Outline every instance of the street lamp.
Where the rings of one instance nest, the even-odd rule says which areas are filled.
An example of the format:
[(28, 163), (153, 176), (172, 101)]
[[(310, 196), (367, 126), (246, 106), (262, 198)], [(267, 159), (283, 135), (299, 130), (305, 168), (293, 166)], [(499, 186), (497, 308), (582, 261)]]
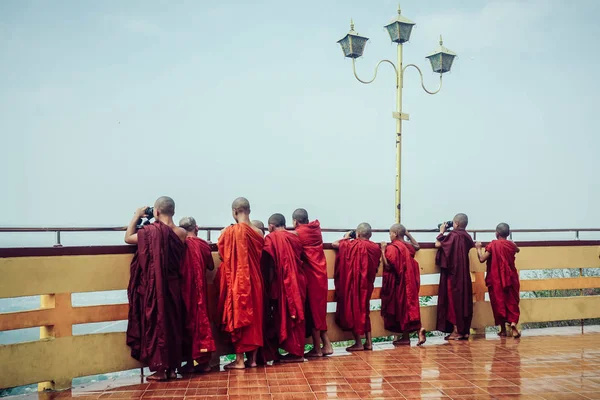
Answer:
[(420, 73), (421, 85), (425, 92), (432, 95), (438, 93), (442, 86), (442, 74), (450, 71), (453, 62), (456, 54), (443, 46), (441, 35), (438, 48), (427, 57), (431, 64), (433, 72), (440, 74), (440, 83), (438, 89), (434, 91), (430, 91), (424, 86), (422, 70), (415, 64), (403, 65), (403, 44), (409, 41), (415, 23), (401, 15), (401, 10), (398, 6), (398, 14), (395, 19), (385, 26), (392, 42), (397, 43), (397, 64), (389, 60), (382, 60), (376, 65), (373, 79), (366, 81), (360, 79), (356, 71), (355, 60), (363, 54), (366, 43), (369, 39), (359, 35), (354, 30), (354, 24), (351, 20), (351, 30), (344, 38), (338, 41), (342, 48), (344, 56), (352, 59), (352, 66), (354, 75), (359, 82), (366, 84), (370, 84), (376, 79), (379, 66), (383, 63), (387, 63), (392, 66), (396, 74), (396, 111), (392, 113), (396, 121), (396, 204), (395, 219), (398, 224), (401, 220), (401, 160), (402, 138), (402, 120), (409, 120), (409, 115), (402, 112), (402, 92), (404, 71), (409, 67), (413, 67)]

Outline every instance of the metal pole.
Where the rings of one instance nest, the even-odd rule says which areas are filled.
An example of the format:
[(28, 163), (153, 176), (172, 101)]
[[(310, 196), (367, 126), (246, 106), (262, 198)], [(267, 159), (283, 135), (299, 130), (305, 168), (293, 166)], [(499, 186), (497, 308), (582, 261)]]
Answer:
[(60, 231), (56, 231), (55, 234), (55, 245), (52, 247), (62, 247), (61, 240), (61, 233)]
[(396, 124), (396, 131), (397, 135), (396, 140), (396, 198), (396, 207), (395, 218), (397, 223), (401, 223), (401, 162), (402, 140), (402, 98), (403, 76), (403, 45), (398, 43), (397, 50), (397, 81), (396, 100), (397, 112), (398, 112)]

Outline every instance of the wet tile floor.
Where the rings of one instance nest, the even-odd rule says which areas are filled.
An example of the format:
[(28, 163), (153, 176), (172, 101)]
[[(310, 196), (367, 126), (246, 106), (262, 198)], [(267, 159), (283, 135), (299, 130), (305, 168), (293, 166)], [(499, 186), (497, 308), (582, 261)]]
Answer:
[(582, 336), (572, 329), (568, 331), (547, 330), (541, 335), (530, 335), (528, 330), (520, 340), (491, 337), (463, 342), (445, 342), (439, 338), (431, 338), (424, 347), (395, 347), (390, 344), (377, 344), (373, 352), (347, 353), (341, 349), (333, 356), (320, 360), (312, 360), (301, 364), (268, 366), (244, 371), (216, 372), (205, 375), (196, 375), (165, 383), (143, 383), (131, 385), (132, 381), (104, 383), (102, 388), (93, 384), (82, 389), (15, 397), (20, 400), (27, 398), (48, 400), (74, 398), (81, 400), (94, 399), (109, 399), (236, 400), (241, 399), (264, 400), (345, 399), (502, 399), (507, 398), (559, 400), (576, 399), (600, 399), (600, 333), (598, 328)]

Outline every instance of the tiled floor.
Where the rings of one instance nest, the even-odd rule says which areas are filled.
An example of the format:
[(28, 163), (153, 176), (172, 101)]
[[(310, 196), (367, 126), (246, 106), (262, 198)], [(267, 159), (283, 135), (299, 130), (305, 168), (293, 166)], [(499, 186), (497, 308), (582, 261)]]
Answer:
[(479, 399), (502, 399), (507, 398), (561, 400), (572, 399), (600, 399), (600, 333), (575, 334), (550, 336), (530, 336), (526, 334), (521, 340), (490, 338), (448, 343), (436, 338), (420, 348), (412, 347), (395, 348), (389, 344), (377, 345), (375, 351), (349, 354), (342, 351), (325, 359), (290, 365), (278, 365), (242, 371), (220, 372), (189, 377), (166, 383), (141, 384), (125, 386), (96, 389), (92, 386), (79, 390), (27, 396), (46, 400), (76, 397), (81, 400), (92, 399), (138, 399), (142, 398), (229, 400), (245, 399), (256, 400), (351, 399), (410, 399), (414, 398)]

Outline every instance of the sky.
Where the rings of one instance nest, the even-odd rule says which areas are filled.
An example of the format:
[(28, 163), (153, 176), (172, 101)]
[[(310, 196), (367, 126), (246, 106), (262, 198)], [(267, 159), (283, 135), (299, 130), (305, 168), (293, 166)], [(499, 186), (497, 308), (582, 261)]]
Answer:
[[(0, 175), (2, 183), (0, 226), (125, 226), (137, 206), (151, 205), (158, 196), (169, 195), (176, 200), (176, 219), (192, 214), (202, 226), (221, 226), (231, 224), (230, 202), (240, 195), (250, 199), (253, 217), (265, 221), (276, 211), (291, 219), (293, 209), (303, 206), (326, 227), (346, 228), (364, 221), (383, 229), (394, 223), (395, 157), (395, 87), (393, 70), (384, 64), (374, 84), (364, 86), (353, 77), (350, 60), (344, 58), (337, 42), (348, 32), (351, 17), (358, 33), (371, 38), (357, 67), (360, 78), (371, 79), (376, 62), (397, 54), (383, 26), (396, 16), (396, 1), (308, 0), (298, 3), (275, 1), (159, 1), (47, 2), (43, 1), (0, 2)], [(600, 228), (599, 140), (597, 119), (600, 85), (597, 71), (600, 3), (594, 0), (455, 1), (409, 0), (402, 2), (402, 13), (417, 24), (404, 50), (404, 63), (416, 63), (423, 69), (426, 86), (435, 90), (438, 80), (425, 58), (444, 36), (444, 45), (459, 55), (439, 94), (432, 96), (422, 91), (416, 70), (406, 71), (403, 104), (411, 119), (403, 124), (403, 222), (409, 228), (429, 228), (461, 211), (470, 215), (470, 228), (492, 228), (503, 220), (515, 228)], [(0, 234), (0, 245), (33, 244), (31, 236)]]

